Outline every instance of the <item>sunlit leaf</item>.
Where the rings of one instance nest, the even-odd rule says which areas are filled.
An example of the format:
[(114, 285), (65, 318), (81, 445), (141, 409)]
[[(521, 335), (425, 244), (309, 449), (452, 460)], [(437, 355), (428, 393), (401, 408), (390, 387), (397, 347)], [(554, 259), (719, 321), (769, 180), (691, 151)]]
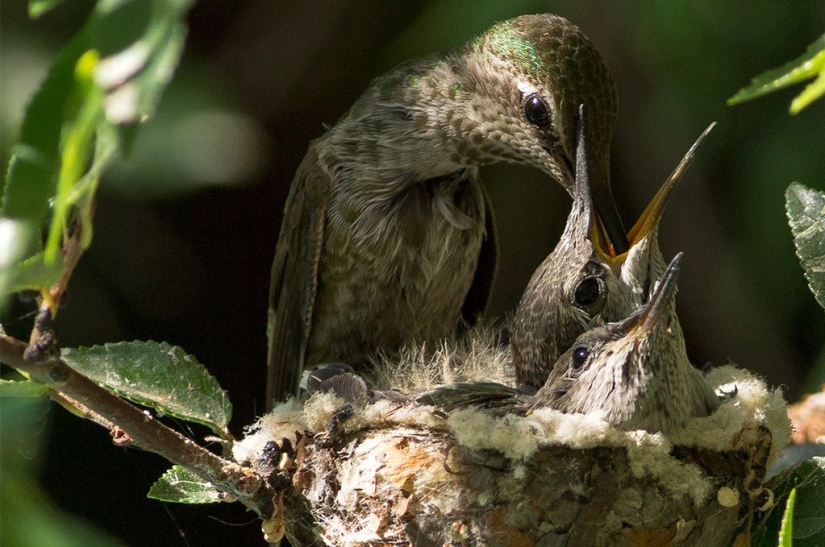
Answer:
[(808, 188), (798, 183), (791, 183), (786, 192), (786, 210), (793, 235), (797, 255), (801, 263), (810, 287), (820, 305), (825, 307), (825, 193)]
[[(76, 62), (82, 54), (87, 40), (82, 30), (59, 54), (40, 90), (36, 93), (28, 109), (21, 128), (19, 142), (12, 147), (13, 154), (3, 188), (2, 216), (39, 227), (43, 226), (50, 212), (49, 202), (55, 192), (60, 165), (60, 143), (64, 117), (64, 110), (74, 89), (74, 71)], [(40, 229), (29, 234), (26, 240), (21, 240), (19, 244), (32, 254), (40, 248)]]
[(17, 292), (25, 290), (36, 291), (53, 284), (60, 276), (63, 266), (62, 259), (51, 263), (44, 259), (44, 253), (40, 252), (12, 266), (1, 274), (5, 277), (4, 286), (10, 292)]
[(792, 114), (796, 114), (815, 100), (825, 94), (825, 63), (823, 63), (823, 69), (815, 81), (811, 83), (792, 101), (790, 110)]
[[(125, 1), (100, 1), (92, 12), (86, 25), (61, 52), (27, 111), (3, 187), (2, 216), (37, 227), (17, 243), (25, 252), (20, 260), (42, 261), (41, 268), (30, 264), (0, 278), (0, 292), (22, 286), (47, 290), (60, 276), (60, 251), (66, 230), (79, 220), (81, 228), (81, 245), (84, 249), (92, 242), (91, 205), (99, 176), (120, 150), (128, 149), (138, 125), (153, 115), (163, 91), (177, 68), (186, 35), (185, 17), (194, 0), (133, 0)], [(56, 1), (41, 0), (30, 3), (31, 13), (38, 14), (54, 6)], [(41, 232), (50, 220), (45, 246), (41, 245)]]
[(198, 476), (179, 465), (175, 465), (154, 483), (148, 492), (147, 497), (168, 502), (191, 504), (200, 504), (213, 503), (221, 501), (219, 493), (212, 484), (204, 481)]
[(205, 425), (222, 435), (226, 434), (226, 427), (231, 417), (231, 403), (217, 381), (195, 358), (176, 346), (149, 341), (145, 342), (124, 342), (84, 348), (66, 349), (62, 350), (62, 357), (71, 367), (101, 385), (139, 404), (152, 407), (162, 413)]
[(103, 90), (93, 83), (93, 74), (99, 62), (99, 53), (92, 49), (83, 53), (76, 63), (75, 74), (79, 106), (75, 116), (70, 119), (65, 120), (61, 138), (61, 158), (56, 191), (53, 201), (53, 214), (44, 254), (44, 262), (48, 265), (54, 264), (62, 243), (63, 229), (66, 224), (72, 203), (69, 198), (74, 187), (80, 180), (86, 170), (89, 159), (93, 152), (92, 145), (97, 127), (102, 115), (101, 111), (104, 95)]
[(794, 84), (800, 83), (812, 77), (818, 78), (811, 84), (792, 102), (790, 110), (794, 115), (825, 93), (825, 34), (808, 47), (804, 54), (780, 67), (766, 72), (754, 78), (749, 86), (741, 90), (728, 100), (728, 104), (732, 105), (752, 99)]
[(797, 490), (792, 489), (788, 498), (784, 514), (782, 518), (781, 527), (779, 534), (779, 543), (778, 547), (792, 547), (793, 543), (793, 526), (794, 508)]
[[(136, 0), (125, 6), (114, 5), (114, 9), (101, 10), (101, 16), (90, 21), (90, 29), (100, 47), (108, 54), (102, 58), (95, 75), (96, 83), (108, 91), (104, 107), (108, 119), (114, 124), (126, 124), (142, 122), (154, 114), (163, 90), (172, 78), (182, 52), (186, 35), (185, 16), (194, 0), (165, 0), (161, 2), (152, 2), (148, 0)], [(140, 36), (129, 37), (134, 31), (136, 20), (145, 21), (145, 29)]]

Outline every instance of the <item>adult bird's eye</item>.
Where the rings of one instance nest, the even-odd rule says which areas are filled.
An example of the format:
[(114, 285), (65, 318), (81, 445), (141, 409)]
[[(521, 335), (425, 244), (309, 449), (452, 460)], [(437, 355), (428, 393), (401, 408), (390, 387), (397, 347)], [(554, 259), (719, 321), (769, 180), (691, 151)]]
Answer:
[(524, 105), (524, 113), (527, 121), (536, 127), (542, 129), (546, 128), (550, 126), (550, 120), (548, 114), (548, 109), (546, 104), (537, 94), (528, 95)]
[(585, 347), (579, 347), (573, 350), (572, 361), (572, 366), (574, 370), (580, 368), (585, 362), (589, 356), (589, 349)]
[(586, 307), (591, 305), (599, 298), (601, 291), (601, 285), (598, 279), (594, 277), (588, 277), (580, 282), (576, 287), (574, 293), (574, 301), (577, 306)]

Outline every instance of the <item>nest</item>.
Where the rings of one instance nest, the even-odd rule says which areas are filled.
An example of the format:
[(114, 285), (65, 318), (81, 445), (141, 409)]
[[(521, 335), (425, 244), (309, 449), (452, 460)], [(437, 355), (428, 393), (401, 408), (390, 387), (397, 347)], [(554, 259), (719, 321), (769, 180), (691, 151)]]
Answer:
[[(626, 546), (641, 545), (728, 546), (743, 523), (763, 502), (765, 469), (791, 437), (782, 396), (750, 373), (727, 365), (711, 372), (707, 379), (727, 398), (713, 416), (691, 419), (681, 431), (666, 437), (659, 433), (619, 430), (595, 415), (564, 414), (545, 408), (524, 416), (494, 416), (482, 410), (468, 409), (446, 414), (435, 408), (385, 399), (349, 404), (331, 394), (316, 394), (303, 405), (295, 401), (282, 404), (260, 420), (234, 449), (236, 459), (273, 473), (283, 490), (277, 514), (263, 526), (273, 541), (284, 532), (293, 545), (372, 546), (395, 545), (436, 546)], [(426, 381), (443, 380), (450, 366), (434, 365), (431, 358)], [(475, 346), (475, 359), (485, 352)]]

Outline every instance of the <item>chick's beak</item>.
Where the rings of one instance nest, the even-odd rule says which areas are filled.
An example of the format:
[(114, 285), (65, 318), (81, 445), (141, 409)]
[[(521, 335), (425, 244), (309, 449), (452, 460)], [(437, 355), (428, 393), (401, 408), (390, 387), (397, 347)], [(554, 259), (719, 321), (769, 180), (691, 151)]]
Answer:
[(612, 195), (608, 182), (594, 186), (597, 190), (592, 196), (593, 204), (600, 227), (605, 239), (608, 243), (608, 247), (611, 253), (615, 253), (626, 254), (630, 247), (622, 221)]
[(676, 291), (678, 277), (681, 267), (683, 254), (679, 252), (670, 263), (650, 300), (642, 309), (632, 315), (622, 322), (621, 327), (628, 336), (640, 339), (652, 333), (658, 320), (666, 315), (665, 313), (674, 302), (673, 297)]
[(628, 255), (627, 251), (635, 246), (647, 237), (653, 235), (657, 231), (663, 213), (673, 190), (695, 157), (699, 147), (717, 123), (713, 122), (702, 133), (688, 151), (675, 169), (659, 189), (631, 229), (627, 233), (625, 240), (630, 245), (626, 251), (621, 251), (610, 243), (614, 241), (600, 216), (591, 223), (590, 235), (596, 251), (604, 261), (610, 265), (614, 272), (618, 272)]

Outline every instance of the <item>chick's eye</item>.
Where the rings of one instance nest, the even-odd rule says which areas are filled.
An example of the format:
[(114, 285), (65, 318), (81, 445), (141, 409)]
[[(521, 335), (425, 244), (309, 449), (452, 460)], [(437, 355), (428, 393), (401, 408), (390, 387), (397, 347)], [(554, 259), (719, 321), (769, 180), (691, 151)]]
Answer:
[(537, 94), (528, 95), (524, 105), (524, 113), (527, 121), (536, 127), (542, 129), (546, 128), (550, 126), (550, 122), (547, 105)]
[(584, 347), (579, 347), (574, 349), (572, 357), (572, 366), (574, 370), (580, 368), (585, 362), (589, 356), (589, 352), (588, 348)]
[(582, 307), (586, 307), (591, 305), (599, 298), (601, 291), (601, 285), (598, 279), (594, 277), (588, 277), (580, 282), (575, 288), (574, 297), (575, 304)]

